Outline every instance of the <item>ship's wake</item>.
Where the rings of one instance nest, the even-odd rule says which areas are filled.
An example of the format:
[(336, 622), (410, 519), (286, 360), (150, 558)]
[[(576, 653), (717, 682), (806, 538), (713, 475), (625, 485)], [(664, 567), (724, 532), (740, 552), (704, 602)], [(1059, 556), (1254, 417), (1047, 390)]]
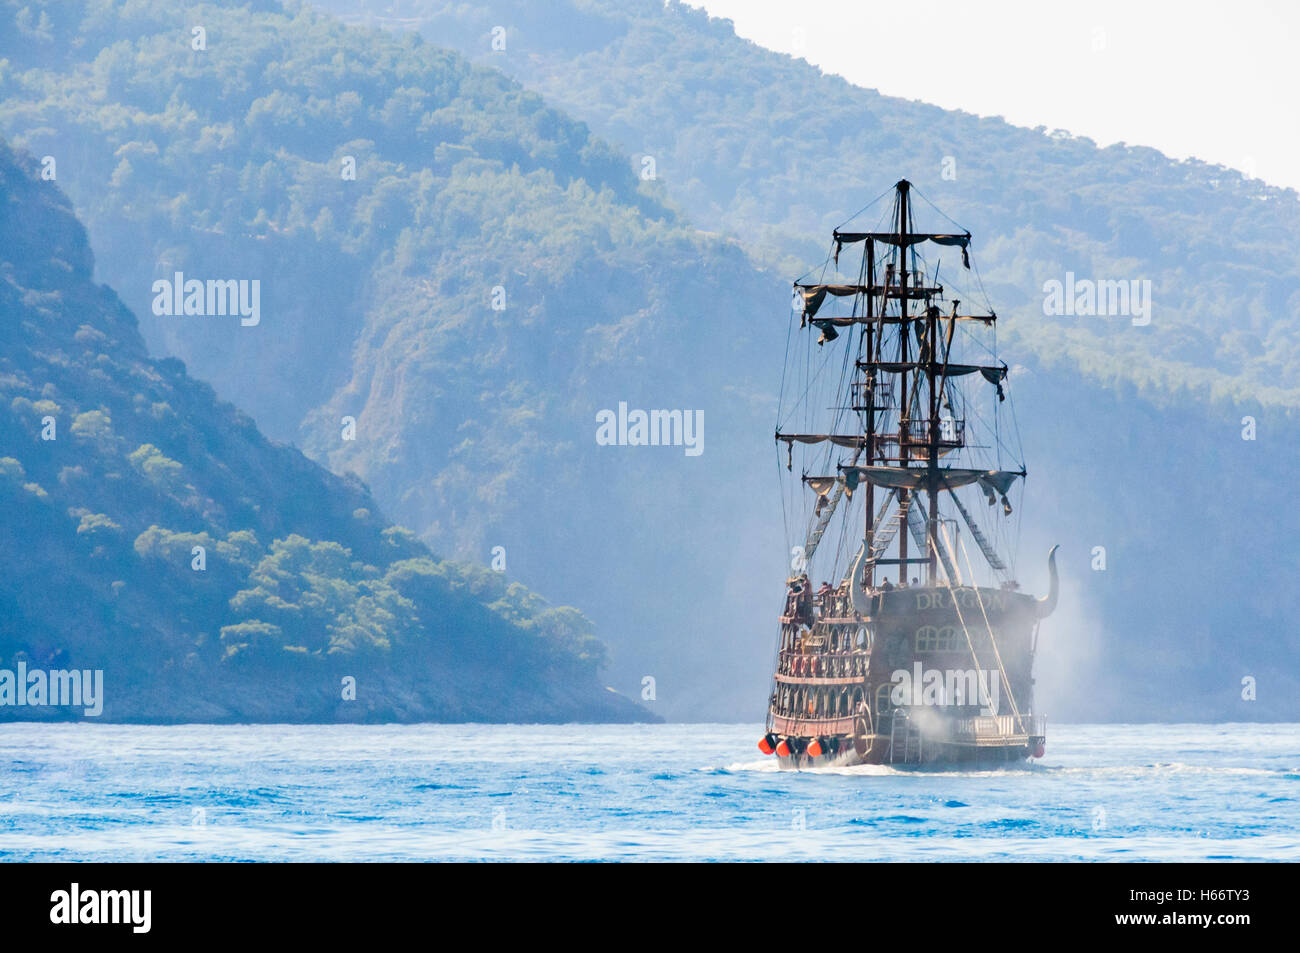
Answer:
[(893, 766), (870, 764), (828, 764), (796, 769), (782, 768), (775, 759), (768, 758), (749, 762), (737, 762), (726, 766), (723, 771), (727, 773), (778, 773), (824, 775), (873, 776), (905, 775), (911, 772)]
[(733, 763), (719, 769), (724, 773), (779, 773), (860, 777), (908, 777), (941, 775), (966, 778), (997, 777), (1018, 774), (1035, 775), (1061, 769), (1054, 766), (1028, 762), (999, 765), (993, 768), (935, 764), (931, 765), (901, 765), (846, 763), (817, 765), (812, 767), (784, 768), (773, 758)]

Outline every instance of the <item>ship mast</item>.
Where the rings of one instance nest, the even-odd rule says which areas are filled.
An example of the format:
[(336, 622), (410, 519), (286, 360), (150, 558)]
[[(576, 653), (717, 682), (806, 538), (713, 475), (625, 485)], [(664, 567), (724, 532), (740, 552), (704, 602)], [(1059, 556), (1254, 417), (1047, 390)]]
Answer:
[[(929, 233), (914, 230), (911, 182), (897, 181), (891, 220), (886, 231), (833, 231), (835, 262), (845, 245), (864, 243), (857, 285), (795, 284), (803, 299), (801, 326), (821, 329), (820, 345), (837, 339), (836, 327), (860, 325), (852, 407), (864, 415), (857, 434), (775, 434), (792, 451), (793, 445), (827, 443), (856, 450), (851, 463), (838, 462), (834, 475), (802, 477), (820, 497), (809, 538), (814, 550), (842, 494), (848, 497), (865, 481), (863, 531), (864, 586), (874, 589), (876, 564), (897, 566), (899, 583), (907, 583), (910, 567), (924, 565), (927, 585), (939, 585), (942, 572), (951, 586), (958, 582), (954, 561), (941, 538), (940, 494), (947, 491), (991, 569), (1001, 573), (1006, 567), (955, 492), (960, 487), (977, 484), (991, 503), (1000, 495), (1005, 513), (1011, 513), (1006, 494), (1014, 479), (1024, 476), (1023, 465), (1017, 472), (945, 465), (945, 456), (967, 447), (965, 421), (943, 419), (948, 379), (978, 373), (997, 388), (1000, 401), (1007, 365), (951, 364), (951, 349), (957, 321), (974, 321), (991, 327), (997, 314), (959, 314), (960, 301), (952, 301), (951, 315), (944, 315), (936, 303), (944, 299), (944, 288), (917, 272), (917, 245), (925, 242), (960, 248), (964, 267), (969, 268), (970, 232)], [(852, 313), (838, 318), (818, 313), (829, 296), (854, 298)], [(891, 496), (877, 514), (875, 487), (888, 489)], [(896, 504), (895, 523), (885, 526), (886, 508)], [(909, 533), (925, 552), (909, 555)], [(897, 558), (884, 558), (896, 535)], [(878, 245), (890, 246), (887, 255), (878, 256)], [(887, 346), (886, 331), (898, 337)], [(913, 314), (911, 300), (917, 300), (920, 310)]]
[(940, 427), (938, 415), (939, 401), (939, 388), (937, 356), (938, 330), (938, 309), (932, 305), (929, 295), (925, 298), (926, 332), (926, 354), (928, 358), (927, 369), (929, 396), (929, 418), (927, 430), (927, 488), (929, 507), (926, 536), (928, 547), (927, 579), (931, 586), (937, 583), (936, 564), (939, 549), (938, 531), (939, 519), (938, 510), (939, 476), (938, 472)]
[[(925, 538), (927, 551), (914, 559), (908, 558), (908, 534), (906, 524), (899, 536), (899, 570), (901, 583), (906, 581), (909, 564), (924, 562), (927, 570), (927, 584), (937, 583), (938, 530), (939, 518), (938, 501), (940, 485), (939, 463), (940, 439), (938, 365), (936, 344), (939, 332), (937, 310), (931, 304), (932, 290), (918, 284), (912, 292), (922, 296), (926, 307), (916, 320), (924, 322), (925, 331), (914, 366), (909, 356), (913, 319), (910, 312), (909, 282), (914, 275), (915, 255), (909, 208), (911, 183), (904, 179), (896, 183), (896, 253), (898, 278), (900, 395), (898, 448), (900, 468), (909, 468), (917, 450), (924, 450), (926, 471), (923, 482), (928, 506)], [(922, 440), (918, 440), (914, 414), (921, 395), (912, 392), (920, 389), (922, 372), (925, 378), (928, 399)], [(907, 489), (900, 493), (901, 520), (905, 525), (910, 515), (907, 510), (916, 503), (916, 489)], [(909, 389), (909, 368), (913, 369), (913, 386)], [(921, 241), (931, 236), (914, 236)]]
[[(897, 221), (897, 270), (898, 274), (900, 319), (899, 328), (899, 361), (902, 368), (900, 375), (900, 393), (899, 446), (900, 465), (904, 468), (908, 466), (910, 454), (910, 436), (907, 425), (910, 418), (910, 395), (907, 370), (909, 337), (907, 246), (907, 208), (910, 185), (905, 179), (896, 184), (898, 214)], [(906, 583), (908, 574), (908, 535), (906, 521), (910, 515), (908, 511), (912, 502), (912, 490), (906, 489), (900, 493), (901, 529), (899, 536), (899, 583)]]
[[(883, 344), (883, 321), (877, 326), (874, 322), (874, 302), (875, 246), (874, 240), (868, 239), (865, 243), (865, 283), (868, 290), (865, 296), (867, 323), (861, 331), (866, 343), (866, 361), (871, 362), (878, 350), (876, 346), (877, 336)], [(872, 463), (875, 459), (876, 386), (874, 376), (869, 376), (863, 386), (858, 389), (859, 400), (863, 401), (865, 412), (865, 435), (867, 460)], [(866, 554), (870, 553), (874, 545), (875, 532), (874, 523), (874, 485), (868, 483), (865, 501), (865, 528), (863, 545)], [(874, 562), (867, 565), (866, 583), (869, 588), (874, 585)], [(882, 296), (882, 314), (884, 300)]]

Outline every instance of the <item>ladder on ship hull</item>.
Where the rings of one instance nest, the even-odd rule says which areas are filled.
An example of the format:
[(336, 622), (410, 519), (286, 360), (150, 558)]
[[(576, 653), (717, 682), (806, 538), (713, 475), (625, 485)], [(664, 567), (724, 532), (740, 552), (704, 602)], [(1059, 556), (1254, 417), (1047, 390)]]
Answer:
[[(904, 764), (921, 763), (923, 756), (923, 739), (920, 729), (913, 724), (910, 713), (902, 709), (894, 709), (891, 716), (890, 733), (889, 764), (900, 763)], [(899, 758), (899, 744), (900, 736), (902, 743), (902, 756)]]

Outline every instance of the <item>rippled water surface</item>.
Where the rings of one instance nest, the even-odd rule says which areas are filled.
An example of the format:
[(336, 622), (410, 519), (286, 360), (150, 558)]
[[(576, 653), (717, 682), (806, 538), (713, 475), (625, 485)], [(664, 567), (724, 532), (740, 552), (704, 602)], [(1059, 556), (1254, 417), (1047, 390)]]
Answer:
[(997, 770), (940, 772), (864, 767), (785, 773), (758, 753), (754, 725), (561, 726), (140, 726), (8, 724), (0, 726), (0, 860), (432, 860), (436, 859), (925, 860), (1300, 860), (1300, 725), (1053, 726), (1042, 762)]

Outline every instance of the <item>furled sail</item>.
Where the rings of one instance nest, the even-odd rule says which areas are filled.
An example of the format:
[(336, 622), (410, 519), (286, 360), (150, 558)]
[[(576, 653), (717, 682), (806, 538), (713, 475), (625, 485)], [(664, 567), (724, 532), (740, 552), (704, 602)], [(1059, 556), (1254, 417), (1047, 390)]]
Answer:
[[(896, 289), (898, 285), (828, 284), (804, 284), (796, 283), (794, 287), (798, 296), (802, 299), (802, 327), (810, 321), (825, 331), (825, 325), (845, 326), (853, 324), (900, 324), (904, 320), (900, 315), (850, 316), (839, 316), (814, 319), (828, 296), (849, 297), (861, 294), (880, 295), (883, 291)], [(945, 320), (962, 321), (974, 321), (990, 324), (996, 320), (996, 313), (945, 316)], [(942, 292), (942, 288), (934, 287), (910, 286), (909, 297), (921, 298), (927, 294), (936, 295)], [(926, 314), (922, 312), (908, 316), (907, 321), (913, 323), (924, 320)]]
[(789, 443), (796, 442), (803, 444), (814, 444), (828, 442), (847, 448), (864, 447), (866, 443), (866, 437), (862, 435), (820, 434), (783, 434), (777, 431), (775, 439)]
[(849, 284), (831, 284), (801, 285), (795, 284), (796, 288), (803, 298), (803, 313), (809, 317), (814, 316), (820, 308), (828, 294), (837, 297), (844, 297), (867, 293), (871, 290), (868, 286)]
[[(895, 325), (904, 323), (904, 319), (898, 315), (877, 315), (869, 317), (861, 315), (854, 316), (814, 317), (815, 312), (808, 312), (804, 314), (805, 322), (810, 319), (814, 325), (824, 329), (824, 326), (874, 325), (878, 324)], [(995, 313), (986, 314), (954, 315), (944, 317), (944, 321), (975, 321), (990, 325), (998, 319)], [(926, 320), (924, 312), (907, 316), (906, 323), (915, 325)]]
[(968, 250), (971, 239), (970, 233), (952, 234), (914, 233), (909, 232), (901, 235), (895, 232), (841, 232), (837, 230), (833, 234), (835, 245), (835, 259), (837, 263), (839, 252), (844, 245), (858, 243), (869, 239), (881, 243), (903, 248), (927, 241), (940, 245), (960, 247), (962, 251), (963, 265), (970, 269)]
[(970, 232), (941, 234), (908, 232), (901, 236), (896, 232), (842, 232), (836, 229), (833, 233), (834, 240), (840, 245), (859, 243), (868, 239), (897, 247), (906, 247), (927, 241), (946, 246), (968, 247), (971, 240)]
[[(842, 447), (859, 450), (859, 454), (867, 446), (867, 438), (863, 435), (821, 434), (783, 434), (778, 430), (775, 435), (776, 442), (787, 442), (787, 470), (791, 470), (793, 465), (792, 452), (793, 444), (797, 442), (803, 444), (813, 444), (829, 442)], [(854, 463), (858, 460), (858, 455), (854, 456)]]
[[(941, 363), (937, 366), (943, 369), (946, 377), (959, 377), (979, 372), (988, 382), (996, 384), (1005, 379), (1008, 373), (1007, 365), (988, 366), (950, 363), (945, 365)], [(924, 369), (929, 365), (925, 362), (915, 361), (902, 362), (896, 361), (858, 361), (859, 366), (865, 369), (883, 370), (890, 373), (912, 372)]]
[[(815, 317), (828, 296), (841, 297), (850, 297), (862, 294), (879, 295), (887, 291), (895, 294), (900, 286), (895, 284), (886, 285), (876, 284), (805, 284), (795, 283), (796, 294), (802, 298), (802, 313), (804, 325)], [(870, 318), (860, 317), (839, 317), (820, 319), (814, 323), (820, 326), (822, 321), (836, 324), (885, 322), (891, 324), (900, 323), (902, 319), (897, 316), (877, 316)], [(908, 298), (920, 298), (942, 294), (942, 288), (914, 285), (908, 287)], [(995, 319), (994, 315), (970, 315), (966, 316), (956, 316), (956, 320), (975, 320), (987, 323)], [(921, 315), (913, 315), (908, 319), (915, 322)]]
[[(853, 490), (863, 481), (886, 488), (913, 490), (927, 488), (928, 468), (913, 468), (874, 466), (845, 466), (840, 469), (847, 488)], [(936, 472), (940, 486), (953, 489), (979, 482), (986, 492), (994, 491), (1004, 496), (1015, 479), (1026, 476), (1025, 471), (1006, 471), (954, 468), (938, 468)]]

